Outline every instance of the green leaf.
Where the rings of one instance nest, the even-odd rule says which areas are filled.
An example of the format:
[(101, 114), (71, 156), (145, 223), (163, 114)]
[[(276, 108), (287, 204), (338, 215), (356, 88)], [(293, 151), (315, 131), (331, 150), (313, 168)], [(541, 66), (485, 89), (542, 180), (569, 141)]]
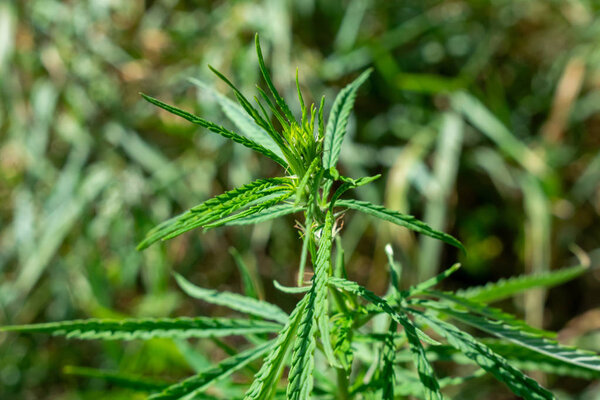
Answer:
[(169, 384), (158, 379), (138, 376), (119, 372), (76, 366), (65, 366), (63, 369), (63, 374), (80, 377), (100, 379), (117, 386), (147, 392), (161, 390), (169, 386)]
[(237, 319), (198, 317), (193, 318), (182, 317), (178, 318), (140, 319), (126, 319), (120, 320), (100, 319), (75, 320), (52, 323), (6, 326), (0, 327), (0, 331), (9, 331), (29, 333), (47, 333), (56, 336), (64, 336), (70, 339), (129, 340), (139, 339), (164, 338), (218, 337), (234, 335), (244, 335), (254, 333), (265, 333), (278, 331), (282, 325), (267, 322)]
[(469, 334), (433, 316), (422, 313), (416, 310), (411, 310), (411, 313), (417, 317), (423, 324), (427, 324), (447, 340), (449, 344), (457, 349), (469, 358), (473, 360), (481, 367), (493, 375), (500, 381), (504, 383), (516, 394), (525, 398), (533, 400), (547, 400), (554, 399), (552, 393), (542, 387), (534, 380), (530, 378), (514, 367), (505, 359), (501, 356), (493, 352), (490, 348), (479, 342)]
[[(333, 214), (330, 210), (326, 215), (325, 222), (322, 232), (315, 262), (315, 273), (311, 290), (304, 296), (308, 298), (303, 314), (294, 348), (289, 376), (289, 384), (287, 390), (287, 399), (292, 400), (304, 400), (309, 399), (313, 388), (314, 350), (316, 346), (315, 335), (317, 328), (317, 323), (321, 329), (328, 329), (328, 324), (322, 320), (326, 316), (327, 302), (327, 283), (331, 267), (332, 230), (334, 218)], [(321, 337), (326, 339), (325, 346), (329, 346), (329, 358), (333, 359), (333, 351), (329, 342), (329, 333), (321, 331)]]
[(188, 112), (162, 102), (159, 100), (143, 94), (141, 94), (144, 99), (153, 104), (173, 114), (183, 118), (195, 124), (203, 127), (226, 138), (258, 152), (264, 155), (278, 163), (284, 168), (288, 167), (287, 162), (272, 151), (264, 147), (252, 140), (242, 136), (225, 128)]
[(293, 294), (302, 293), (308, 292), (311, 288), (311, 286), (295, 287), (290, 287), (282, 285), (282, 284), (275, 280), (273, 280), (273, 285), (279, 290), (285, 293)]
[(255, 36), (255, 45), (259, 63), (259, 67), (264, 79), (276, 102), (290, 123), (295, 120), (293, 115), (288, 106), (284, 100), (280, 95), (274, 85), (271, 79), (268, 71), (265, 64), (260, 45), (258, 33)]
[(216, 228), (225, 225), (229, 222), (244, 218), (261, 213), (279, 204), (293, 195), (293, 191), (286, 191), (282, 194), (276, 197), (266, 196), (253, 202), (254, 205), (245, 210), (235, 214), (232, 214), (219, 220), (204, 225), (204, 229)]
[(363, 177), (356, 180), (350, 179), (344, 182), (334, 193), (330, 201), (331, 205), (335, 205), (335, 203), (340, 196), (348, 190), (362, 186), (372, 182), (380, 177), (382, 175), (378, 174), (370, 177)]
[(207, 84), (197, 79), (191, 78), (188, 80), (200, 88), (209, 92), (212, 96), (216, 98), (223, 112), (235, 125), (245, 137), (270, 150), (278, 156), (283, 159), (284, 155), (274, 139), (271, 136), (268, 131), (258, 124), (246, 110)]
[(359, 77), (340, 91), (333, 104), (326, 127), (323, 148), (323, 167), (326, 169), (336, 166), (339, 156), (343, 140), (346, 133), (348, 120), (359, 88), (369, 76), (372, 70), (368, 69), (362, 73)]
[[(242, 208), (252, 204), (258, 200), (282, 193), (292, 193), (292, 182), (290, 178), (269, 178), (260, 179), (212, 198), (192, 208), (179, 216), (170, 219), (160, 224), (147, 233), (146, 237), (138, 246), (138, 250), (146, 248), (158, 241), (172, 238), (195, 228), (209, 225), (229, 215)], [(244, 215), (237, 218), (243, 219), (248, 216)], [(230, 223), (233, 221), (225, 221)]]
[(427, 399), (443, 399), (443, 397), (439, 390), (439, 384), (436, 378), (434, 371), (426, 357), (425, 351), (420, 341), (420, 337), (416, 328), (412, 321), (405, 316), (399, 320), (404, 328), (417, 369), (420, 380), (425, 390)]
[(259, 278), (257, 275), (256, 270), (250, 270), (244, 260), (242, 256), (236, 248), (230, 246), (229, 252), (234, 259), (240, 273), (245, 295), (252, 298), (260, 299), (262, 294), (262, 288), (260, 284)]
[(550, 338), (556, 338), (556, 333), (547, 331), (529, 326), (523, 321), (517, 318), (513, 315), (505, 312), (500, 309), (488, 306), (482, 303), (476, 302), (460, 297), (451, 294), (447, 292), (440, 292), (431, 290), (424, 293), (428, 295), (435, 296), (449, 300), (471, 311), (488, 318), (505, 321), (507, 323), (525, 332), (538, 336)]
[(555, 358), (549, 357), (541, 353), (533, 351), (523, 346), (501, 340), (497, 340), (487, 339), (485, 342), (491, 349), (509, 359), (512, 364), (524, 370), (539, 371), (559, 375), (571, 376), (589, 380), (600, 379), (600, 372), (572, 364), (565, 363)]
[(223, 224), (223, 225), (228, 226), (236, 226), (245, 225), (256, 224), (278, 218), (287, 215), (296, 213), (305, 210), (305, 207), (296, 207), (291, 204), (279, 204), (266, 209), (260, 212), (230, 221)]
[(349, 376), (354, 356), (352, 345), (354, 318), (348, 313), (341, 313), (334, 316), (332, 320), (333, 328), (332, 342), (334, 353), (341, 362), (343, 368)]
[[(562, 362), (595, 371), (600, 372), (600, 357), (593, 353), (565, 346), (553, 340), (536, 335), (532, 328), (524, 327), (522, 323), (513, 324), (512, 320), (492, 320), (453, 308), (438, 302), (427, 301), (426, 303), (421, 303), (428, 307), (436, 310), (483, 331), (527, 348), (534, 351), (556, 359)], [(477, 309), (481, 306), (447, 293), (431, 292), (438, 296), (451, 301), (462, 306), (471, 307)]]
[(436, 285), (440, 282), (445, 279), (456, 271), (461, 267), (461, 263), (457, 263), (452, 266), (436, 276), (409, 288), (405, 296), (406, 297), (415, 295), (423, 292)]
[(456, 292), (456, 296), (467, 298), (473, 301), (487, 303), (498, 301), (512, 296), (523, 291), (539, 287), (550, 288), (576, 278), (589, 269), (584, 266), (574, 266), (572, 267), (559, 269), (554, 271), (530, 275), (524, 275), (507, 279), (502, 279), (496, 282), (486, 284), (485, 286), (479, 286)]
[(456, 239), (450, 235), (433, 229), (423, 222), (410, 215), (403, 214), (396, 211), (390, 210), (384, 207), (367, 202), (356, 200), (338, 200), (336, 206), (349, 208), (357, 210), (395, 224), (442, 241), (453, 246), (458, 248), (464, 252), (465, 250), (462, 244)]
[[(600, 378), (599, 372), (569, 364), (564, 363), (554, 358), (548, 357), (540, 353), (531, 350), (527, 348), (504, 340), (486, 338), (478, 340), (494, 352), (507, 359), (511, 365), (522, 370), (537, 371), (558, 375), (571, 376), (590, 380)], [(428, 347), (427, 352), (428, 358), (433, 361), (452, 361), (461, 364), (475, 364), (474, 360), (469, 358), (451, 346), (444, 345), (440, 346), (432, 346)], [(410, 354), (398, 354), (397, 358), (404, 362), (410, 359)]]
[(435, 376), (433, 369), (426, 358), (425, 351), (420, 341), (419, 329), (409, 319), (404, 312), (394, 310), (385, 300), (377, 296), (372, 292), (354, 282), (339, 278), (330, 278), (329, 283), (339, 288), (350, 292), (362, 297), (373, 304), (377, 308), (391, 316), (393, 320), (401, 324), (405, 331), (418, 372), (420, 380), (427, 394), (427, 397), (431, 399), (441, 399), (443, 398), (439, 390), (439, 385)]
[(299, 182), (296, 188), (296, 197), (294, 206), (298, 206), (304, 197), (305, 191), (309, 180), (313, 173), (316, 169), (318, 165), (318, 158), (315, 158), (312, 162), (302, 178)]
[[(399, 384), (394, 387), (394, 394), (402, 396), (414, 396), (420, 399), (426, 399), (425, 394), (418, 378), (413, 375), (409, 372), (405, 370), (400, 370), (401, 373), (396, 372), (399, 376)], [(458, 385), (462, 384), (467, 381), (481, 376), (485, 374), (485, 370), (479, 369), (472, 374), (466, 376), (454, 377), (445, 377), (438, 380), (441, 388), (449, 386)]]
[(259, 107), (264, 115), (264, 119), (259, 113), (250, 103), (243, 94), (239, 91), (235, 85), (231, 82), (221, 73), (209, 65), (210, 70), (227, 84), (233, 91), (239, 103), (244, 109), (260, 127), (262, 127), (276, 144), (288, 160), (294, 160), (293, 154), (287, 146), (286, 146), (282, 137), (275, 129), (273, 125), (270, 121), (270, 118), (258, 100), (257, 101)]
[(394, 386), (396, 382), (395, 365), (396, 346), (394, 340), (394, 335), (397, 329), (397, 323), (394, 321), (390, 323), (390, 327), (384, 341), (384, 345), (382, 357), (383, 359), (383, 364), (379, 378), (382, 388), (382, 400), (394, 400)]
[(279, 333), (272, 351), (266, 358), (259, 372), (256, 374), (251, 386), (244, 396), (244, 400), (268, 400), (273, 397), (277, 388), (277, 384), (280, 378), (288, 351), (294, 340), (303, 315), (303, 312), (308, 300), (308, 296), (305, 296), (296, 306), (283, 329)]
[(273, 341), (270, 341), (226, 359), (214, 366), (196, 375), (186, 379), (165, 389), (161, 392), (150, 396), (147, 400), (172, 400), (184, 398), (192, 398), (206, 390), (208, 386), (231, 375), (234, 372), (244, 367), (249, 363), (263, 355), (273, 347)]
[(235, 293), (227, 292), (220, 292), (215, 290), (202, 288), (195, 285), (188, 281), (179, 274), (175, 274), (176, 281), (185, 293), (194, 298), (200, 299), (209, 303), (224, 306), (242, 313), (259, 317), (264, 319), (273, 320), (285, 324), (288, 320), (288, 315), (276, 305), (249, 297), (243, 296)]

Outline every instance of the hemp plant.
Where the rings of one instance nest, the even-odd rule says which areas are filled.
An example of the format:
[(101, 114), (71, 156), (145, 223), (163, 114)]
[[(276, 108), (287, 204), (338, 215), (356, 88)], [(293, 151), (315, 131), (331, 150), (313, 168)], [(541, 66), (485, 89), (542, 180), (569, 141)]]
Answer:
[[(381, 298), (356, 282), (347, 279), (341, 242), (338, 238), (342, 229), (338, 221), (347, 210), (355, 210), (442, 241), (464, 251), (462, 244), (452, 236), (435, 230), (413, 217), (367, 202), (343, 198), (347, 191), (372, 182), (377, 176), (354, 178), (341, 175), (336, 168), (351, 111), (359, 88), (369, 77), (370, 71), (365, 71), (337, 95), (325, 125), (323, 97), (318, 105), (306, 106), (296, 77), (301, 114), (298, 120), (275, 87), (266, 68), (257, 35), (256, 44), (259, 66), (269, 93), (258, 88), (259, 96), (250, 101), (221, 73), (211, 68), (232, 90), (249, 121), (261, 128), (261, 136), (247, 137), (149, 96), (142, 95), (147, 101), (169, 112), (260, 153), (282, 166), (282, 176), (259, 179), (210, 199), (152, 229), (138, 247), (141, 251), (158, 241), (167, 240), (196, 228), (209, 229), (224, 226), (254, 224), (291, 214), (301, 215), (300, 235), (302, 247), (298, 265), (298, 287), (286, 287), (274, 282), (279, 291), (303, 295), (289, 315), (276, 305), (249, 296), (200, 288), (176, 273), (175, 278), (182, 290), (192, 297), (227, 307), (246, 315), (246, 319), (197, 317), (110, 320), (95, 319), (3, 327), (4, 331), (43, 332), (79, 339), (120, 340), (163, 338), (216, 338), (235, 335), (246, 337), (252, 346), (178, 383), (168, 384), (121, 378), (113, 381), (129, 383), (153, 392), (149, 399), (215, 398), (220, 391), (206, 392), (213, 386), (219, 387), (232, 373), (246, 374), (248, 383), (234, 397), (248, 400), (283, 399), (395, 399), (407, 396), (429, 399), (443, 399), (443, 387), (459, 385), (488, 373), (504, 384), (516, 395), (528, 399), (553, 399), (554, 395), (518, 369), (520, 365), (527, 369), (591, 379), (600, 376), (600, 359), (594, 354), (558, 344), (554, 333), (532, 328), (513, 316), (487, 304), (535, 287), (551, 287), (580, 275), (587, 268), (578, 266), (540, 275), (519, 277), (453, 293), (434, 290), (434, 286), (461, 267), (456, 264), (430, 280), (402, 289), (400, 265), (395, 261), (390, 246), (386, 247), (389, 264), (390, 281), (388, 293)], [(444, 361), (473, 365), (468, 374), (456, 377), (441, 376), (431, 363)], [(478, 338), (450, 321), (484, 332), (499, 339)], [(314, 273), (308, 285), (302, 280), (307, 263)], [(262, 358), (262, 364), (252, 377), (247, 371)], [(112, 378), (118, 375), (84, 372), (83, 375)], [(375, 317), (384, 330), (373, 329)]]

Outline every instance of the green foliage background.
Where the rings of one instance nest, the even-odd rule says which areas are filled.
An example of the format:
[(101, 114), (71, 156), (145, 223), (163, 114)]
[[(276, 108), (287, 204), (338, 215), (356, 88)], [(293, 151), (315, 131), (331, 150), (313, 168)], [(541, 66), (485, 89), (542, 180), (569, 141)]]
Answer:
[[(292, 286), (300, 249), (292, 218), (251, 227), (232, 227), (201, 234), (194, 232), (140, 253), (134, 247), (153, 225), (212, 196), (256, 178), (277, 173), (277, 166), (140, 100), (140, 91), (231, 127), (212, 89), (199, 89), (187, 79), (193, 77), (222, 93), (228, 93), (206, 67), (209, 63), (233, 79), (245, 93), (253, 93), (259, 74), (252, 41), (258, 31), (277, 87), (296, 105), (294, 75), (297, 66), (307, 103), (326, 93), (329, 108), (338, 90), (369, 65), (376, 70), (360, 92), (341, 156), (341, 172), (352, 177), (384, 173), (383, 179), (357, 191), (358, 198), (417, 215), (436, 228), (457, 236), (469, 250), (466, 256), (453, 249), (352, 213), (345, 217), (344, 240), (349, 274), (377, 294), (388, 288), (384, 244), (391, 243), (404, 266), (405, 279), (414, 283), (459, 260), (464, 268), (446, 283), (451, 288), (461, 288), (525, 272), (545, 271), (577, 263), (573, 244), (584, 250), (594, 267), (600, 258), (600, 8), (595, 1), (343, 1), (300, 0), (296, 1), (110, 1), (8, 0), (0, 4), (0, 324), (20, 324), (90, 317), (224, 316), (225, 310), (190, 301), (175, 287), (171, 272), (176, 271), (204, 287), (241, 292), (245, 279), (261, 280), (262, 295), (289, 311), (294, 300), (273, 290), (272, 279)], [(69, 376), (61, 366), (78, 365), (155, 376), (165, 381), (183, 377), (212, 360), (221, 360), (234, 343), (191, 342), (201, 351), (191, 360), (184, 344), (161, 339), (123, 344), (67, 341), (50, 337), (0, 334), (0, 398), (98, 399), (103, 390), (111, 390), (113, 398), (137, 396), (103, 381)], [(563, 340), (598, 351), (600, 319), (599, 273), (593, 270), (567, 285), (500, 305), (525, 317), (531, 324), (561, 331)], [(568, 398), (598, 396), (599, 387), (584, 380), (547, 378), (547, 385)], [(478, 380), (463, 398), (511, 398), (509, 393), (490, 380)], [(247, 275), (237, 269), (236, 258), (244, 261), (251, 273)]]

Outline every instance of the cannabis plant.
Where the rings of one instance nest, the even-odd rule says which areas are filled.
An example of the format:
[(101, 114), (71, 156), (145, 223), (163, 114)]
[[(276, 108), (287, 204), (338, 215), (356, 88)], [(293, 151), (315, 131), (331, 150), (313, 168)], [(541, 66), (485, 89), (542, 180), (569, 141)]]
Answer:
[[(600, 377), (600, 359), (594, 354), (558, 344), (553, 333), (530, 327), (515, 317), (487, 304), (535, 287), (549, 287), (572, 279), (585, 271), (586, 267), (578, 266), (542, 275), (519, 277), (453, 293), (435, 290), (434, 286), (459, 268), (458, 263), (435, 277), (410, 287), (402, 284), (400, 266), (395, 260), (390, 246), (386, 247), (389, 264), (390, 283), (388, 293), (379, 296), (347, 278), (341, 241), (342, 219), (348, 210), (353, 210), (439, 240), (463, 250), (461, 243), (450, 235), (437, 231), (411, 216), (368, 202), (345, 198), (347, 191), (372, 182), (379, 176), (354, 178), (341, 175), (336, 168), (352, 107), (359, 88), (368, 79), (370, 71), (365, 71), (337, 95), (325, 125), (323, 97), (318, 106), (305, 104), (296, 76), (301, 115), (297, 118), (275, 87), (266, 68), (257, 36), (256, 47), (259, 66), (269, 92), (258, 88), (258, 96), (251, 102), (225, 76), (213, 69), (214, 73), (230, 87), (241, 107), (235, 109), (243, 123), (256, 124), (260, 129), (255, 136), (245, 136), (149, 96), (141, 95), (149, 102), (171, 113), (262, 154), (281, 166), (282, 176), (259, 179), (210, 199), (155, 227), (139, 245), (139, 250), (199, 227), (205, 230), (223, 226), (254, 224), (291, 214), (300, 220), (298, 232), (302, 245), (298, 266), (298, 287), (289, 287), (273, 282), (281, 292), (303, 296), (289, 314), (273, 304), (248, 296), (197, 287), (180, 275), (175, 275), (176, 282), (189, 296), (229, 308), (247, 316), (243, 318), (182, 317), (178, 318), (108, 320), (94, 319), (30, 325), (2, 327), (4, 331), (43, 332), (79, 339), (118, 340), (161, 338), (217, 338), (235, 335), (244, 336), (252, 346), (180, 382), (168, 385), (85, 369), (78, 370), (80, 374), (101, 377), (155, 392), (150, 399), (218, 398), (226, 378), (236, 372), (247, 378), (247, 386), (228, 386), (227, 397), (262, 400), (275, 398), (300, 399), (393, 399), (409, 396), (428, 399), (443, 399), (443, 387), (457, 385), (488, 373), (504, 384), (516, 395), (528, 399), (553, 399), (553, 394), (517, 368), (588, 378)], [(431, 363), (445, 361), (472, 365), (467, 374), (456, 377), (442, 375)], [(472, 328), (497, 338), (477, 338), (470, 333)], [(302, 281), (307, 264), (313, 271), (309, 282)], [(255, 365), (262, 358), (260, 369)]]

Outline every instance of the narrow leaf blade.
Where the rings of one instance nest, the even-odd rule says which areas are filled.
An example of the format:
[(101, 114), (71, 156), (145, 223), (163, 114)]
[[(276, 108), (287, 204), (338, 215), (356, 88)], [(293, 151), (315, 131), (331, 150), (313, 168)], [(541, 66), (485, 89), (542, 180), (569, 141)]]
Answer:
[(535, 400), (549, 400), (554, 399), (552, 393), (542, 387), (534, 380), (530, 378), (517, 369), (510, 365), (506, 359), (495, 353), (488, 347), (478, 341), (467, 333), (458, 329), (452, 325), (437, 318), (420, 312), (416, 310), (411, 310), (411, 313), (417, 317), (417, 319), (430, 326), (439, 334), (446, 338), (449, 344), (457, 349), (469, 358), (473, 360), (481, 367), (493, 375), (500, 381), (504, 383), (516, 394), (525, 398)]
[(458, 248), (464, 252), (465, 250), (461, 242), (450, 235), (433, 229), (423, 222), (410, 215), (403, 214), (396, 211), (390, 210), (382, 206), (372, 204), (368, 202), (356, 200), (338, 200), (336, 206), (354, 209), (395, 224), (442, 241), (453, 246)]
[[(511, 321), (497, 320), (492, 320), (482, 316), (478, 316), (449, 306), (438, 302), (427, 302), (428, 306), (465, 323), (483, 331), (522, 346), (539, 353), (567, 364), (572, 364), (576, 366), (600, 372), (600, 358), (597, 354), (562, 345), (556, 341), (536, 335), (534, 330), (523, 327), (522, 323), (515, 324)], [(478, 309), (479, 305), (470, 301), (464, 300), (450, 294), (436, 292), (435, 294), (463, 306)]]
[(97, 340), (127, 340), (159, 338), (200, 338), (275, 332), (280, 329), (281, 325), (268, 322), (237, 319), (198, 317), (193, 318), (181, 317), (179, 318), (135, 319), (114, 320), (110, 319), (97, 319), (77, 320), (49, 323), (9, 326), (0, 327), (0, 331), (8, 331), (28, 333), (45, 333), (57, 336), (64, 336), (70, 339)]
[(272, 348), (274, 342), (270, 341), (226, 359), (214, 366), (196, 375), (168, 387), (161, 392), (150, 396), (148, 400), (171, 400), (180, 399), (185, 396), (191, 398), (204, 391), (211, 384), (227, 377), (233, 373), (264, 354)]
[[(212, 198), (190, 209), (177, 217), (168, 220), (160, 224), (147, 233), (146, 237), (138, 246), (138, 250), (145, 249), (157, 241), (169, 239), (196, 228), (209, 225), (215, 221), (227, 217), (236, 211), (264, 197), (279, 193), (291, 192), (291, 178), (269, 178), (267, 179), (260, 179)], [(238, 216), (239, 220), (244, 216)]]
[(251, 386), (244, 396), (244, 400), (266, 400), (271, 399), (275, 391), (282, 372), (286, 357), (296, 335), (308, 298), (306, 295), (296, 306), (283, 329), (279, 333), (272, 351), (266, 358), (259, 372), (256, 374)]
[(461, 297), (467, 298), (473, 301), (485, 303), (489, 303), (505, 299), (521, 292), (538, 287), (550, 288), (576, 278), (585, 272), (588, 268), (580, 265), (539, 274), (528, 275), (524, 275), (507, 279), (502, 279), (496, 282), (489, 283), (484, 286), (473, 287), (465, 290), (458, 291), (456, 294)]
[(333, 104), (326, 127), (323, 148), (323, 167), (326, 169), (336, 166), (339, 156), (343, 140), (346, 134), (348, 121), (359, 88), (368, 78), (372, 70), (368, 69), (362, 73), (359, 77), (340, 91)]
[(195, 285), (188, 281), (179, 274), (175, 274), (176, 281), (183, 291), (190, 296), (214, 304), (224, 306), (242, 313), (256, 316), (264, 319), (273, 320), (285, 324), (288, 320), (288, 316), (285, 312), (275, 305), (270, 303), (230, 292), (220, 292), (215, 290), (202, 288)]
[(167, 104), (159, 100), (143, 94), (141, 94), (144, 99), (153, 104), (171, 113), (203, 127), (213, 132), (262, 154), (273, 160), (285, 168), (287, 168), (287, 163), (280, 157), (272, 151), (266, 148), (252, 140), (240, 135), (225, 128), (188, 112)]
[(328, 282), (339, 288), (350, 292), (360, 296), (371, 303), (380, 310), (391, 316), (393, 320), (401, 324), (405, 330), (410, 346), (414, 361), (417, 366), (419, 377), (428, 398), (435, 399), (443, 399), (435, 374), (426, 356), (425, 351), (420, 341), (419, 330), (410, 320), (404, 312), (397, 311), (386, 301), (365, 288), (354, 282), (339, 278), (330, 278)]

